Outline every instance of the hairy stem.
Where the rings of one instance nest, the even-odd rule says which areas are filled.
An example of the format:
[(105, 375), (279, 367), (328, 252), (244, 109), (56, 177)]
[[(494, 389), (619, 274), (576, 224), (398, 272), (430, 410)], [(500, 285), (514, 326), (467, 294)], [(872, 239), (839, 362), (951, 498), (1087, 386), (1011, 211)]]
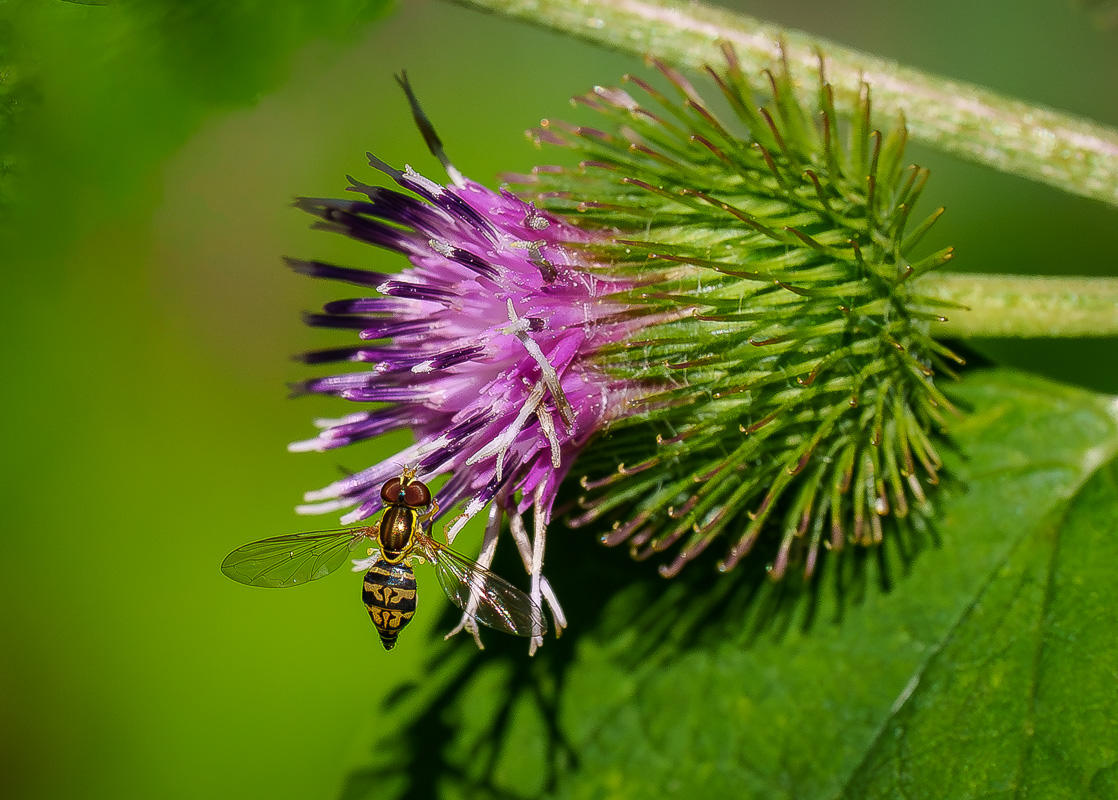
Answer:
[(927, 276), (920, 281), (920, 290), (929, 295), (967, 307), (946, 312), (948, 322), (934, 327), (932, 333), (938, 337), (1002, 337), (1025, 338), (1061, 337), (1097, 337), (1118, 335), (1118, 278), (1046, 277), (946, 273)]
[(930, 75), (826, 41), (720, 9), (676, 0), (455, 0), (460, 3), (528, 21), (625, 52), (641, 55), (651, 53), (674, 66), (692, 69), (722, 62), (717, 40), (731, 41), (748, 73), (771, 67), (779, 54), (778, 40), (784, 40), (790, 73), (800, 86), (816, 86), (821, 54), (828, 81), (834, 86), (836, 107), (847, 112), (856, 107), (861, 82), (871, 85), (875, 110), (889, 118), (904, 114), (912, 137), (950, 153), (1074, 193), (1118, 206), (1118, 131), (1065, 113), (1000, 96), (980, 87)]

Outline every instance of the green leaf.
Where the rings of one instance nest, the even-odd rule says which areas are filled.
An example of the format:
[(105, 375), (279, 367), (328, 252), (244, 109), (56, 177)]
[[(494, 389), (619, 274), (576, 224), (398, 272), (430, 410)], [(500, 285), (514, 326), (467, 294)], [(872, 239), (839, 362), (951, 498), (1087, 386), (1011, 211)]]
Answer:
[[(913, 680), (911, 695), (887, 721), (844, 790), (843, 797), (982, 797), (998, 792), (1015, 795), (1080, 798), (1118, 796), (1118, 722), (1115, 718), (1118, 659), (1113, 583), (1118, 554), (1118, 466), (1113, 461), (1096, 474), (1083, 490), (1017, 545), (926, 666)], [(945, 770), (947, 764), (967, 765), (965, 769)]]
[(389, 710), (411, 721), (392, 741), (373, 741), (368, 765), (353, 773), (345, 797), (381, 797), (388, 786), (445, 796), (676, 797), (709, 796), (826, 798), (841, 797), (976, 797), (1003, 793), (1034, 797), (1117, 796), (1118, 713), (1115, 581), (1118, 480), (1110, 460), (1118, 448), (1118, 421), (1110, 398), (1004, 371), (970, 374), (952, 393), (969, 412), (954, 428), (953, 482), (944, 487), (929, 525), (913, 520), (878, 549), (828, 557), (818, 580), (806, 586), (767, 581), (762, 571), (719, 577), (700, 561), (671, 582), (649, 577), (650, 564), (630, 565), (624, 554), (581, 545), (574, 534), (552, 534), (548, 570), (572, 618), (571, 637), (549, 644), (533, 661), (527, 658), (521, 641), (490, 634), (484, 654), (449, 648), (437, 665)]

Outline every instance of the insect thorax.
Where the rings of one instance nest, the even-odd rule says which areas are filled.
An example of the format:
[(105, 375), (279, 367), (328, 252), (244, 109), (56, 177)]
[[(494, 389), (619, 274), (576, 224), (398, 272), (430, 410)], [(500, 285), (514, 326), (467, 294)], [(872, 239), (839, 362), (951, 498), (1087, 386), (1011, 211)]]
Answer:
[(388, 507), (384, 512), (380, 522), (379, 543), (383, 560), (390, 564), (396, 564), (402, 561), (411, 545), (414, 533), (418, 524), (418, 516), (416, 511), (410, 507), (393, 505)]

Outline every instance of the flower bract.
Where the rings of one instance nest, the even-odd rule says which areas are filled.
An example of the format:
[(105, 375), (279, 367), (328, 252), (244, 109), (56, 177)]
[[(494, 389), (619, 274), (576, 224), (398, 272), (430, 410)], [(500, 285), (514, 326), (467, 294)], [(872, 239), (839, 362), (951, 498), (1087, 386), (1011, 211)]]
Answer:
[(660, 572), (669, 577), (720, 537), (730, 542), (719, 569), (731, 570), (769, 530), (778, 543), (769, 570), (778, 579), (796, 561), (809, 577), (815, 570), (821, 545), (837, 550), (847, 543), (880, 543), (886, 516), (908, 517), (912, 506), (927, 508), (926, 486), (936, 484), (941, 463), (933, 440), (952, 406), (934, 382), (935, 370), (951, 375), (956, 356), (931, 336), (931, 325), (944, 320), (940, 301), (921, 294), (918, 277), (951, 259), (951, 247), (917, 258), (917, 246), (944, 209), (913, 225), (909, 221), (929, 173), (904, 164), (904, 119), (886, 135), (872, 128), (869, 86), (863, 86), (858, 113), (847, 124), (838, 119), (822, 67), (812, 109), (806, 109), (782, 62), (758, 76), (770, 103), (759, 106), (732, 49), (725, 45), (726, 66), (706, 69), (730, 114), (724, 122), (685, 77), (657, 61), (671, 95), (638, 78), (626, 76), (643, 100), (624, 90), (599, 87), (578, 101), (603, 117), (604, 125), (592, 127), (547, 123), (534, 133), (538, 141), (574, 149), (582, 159), (577, 169), (543, 168), (522, 179), (519, 192), (587, 231), (609, 234), (578, 245), (588, 263), (608, 264), (611, 274), (631, 284), (617, 300), (665, 319), (598, 353), (597, 362), (611, 374), (652, 387), (626, 417), (610, 425), (611, 446), (592, 449), (583, 463), (584, 512), (571, 519), (574, 525), (604, 524), (606, 544), (627, 542), (637, 559), (677, 548)]

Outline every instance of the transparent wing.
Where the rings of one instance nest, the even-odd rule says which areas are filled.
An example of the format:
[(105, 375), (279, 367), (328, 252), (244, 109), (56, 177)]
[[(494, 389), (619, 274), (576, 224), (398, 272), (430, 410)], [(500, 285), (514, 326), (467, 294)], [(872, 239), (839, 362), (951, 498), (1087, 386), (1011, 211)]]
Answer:
[(482, 566), (428, 537), (417, 533), (415, 538), (417, 547), (425, 558), (433, 564), (436, 575), (447, 597), (465, 612), (484, 625), (508, 633), (521, 636), (543, 635), (547, 630), (547, 624), (540, 609), (529, 596)]
[(271, 538), (247, 544), (231, 552), (223, 561), (221, 567), (223, 573), (234, 580), (247, 585), (276, 588), (299, 585), (325, 576), (336, 570), (346, 562), (350, 553), (363, 544), (375, 542), (373, 527), (354, 528), (307, 532)]

